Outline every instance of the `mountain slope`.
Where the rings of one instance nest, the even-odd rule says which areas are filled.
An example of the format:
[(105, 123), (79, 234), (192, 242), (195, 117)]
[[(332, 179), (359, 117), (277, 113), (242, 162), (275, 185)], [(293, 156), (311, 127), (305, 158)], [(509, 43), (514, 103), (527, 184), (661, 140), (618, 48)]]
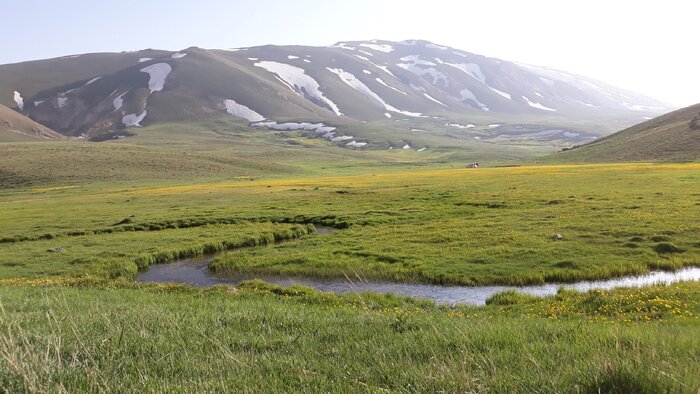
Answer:
[(159, 57), (165, 56), (169, 52), (165, 51), (148, 49), (143, 51), (133, 52), (111, 53), (96, 53), (66, 56), (57, 58), (2, 65), (0, 67), (0, 104), (12, 107), (17, 105), (13, 98), (14, 91), (18, 91), (24, 98), (29, 98), (48, 88), (69, 84), (82, 80), (88, 80), (101, 75), (113, 73), (139, 61), (139, 59)]
[(207, 50), (193, 47), (179, 52), (149, 50), (131, 53), (87, 55), (0, 66), (0, 97), (11, 102), (30, 117), (66, 135), (90, 137), (105, 132), (160, 123), (190, 121), (225, 115), (236, 117), (243, 123), (263, 122), (253, 126), (278, 130), (302, 129), (350, 147), (384, 146), (371, 139), (358, 141), (335, 130), (337, 126), (350, 124), (361, 129), (366, 121), (383, 125), (410, 122), (422, 129), (483, 133), (469, 134), (469, 138), (517, 139), (532, 134), (537, 138), (562, 138), (578, 142), (595, 137), (600, 128), (583, 126), (571, 133), (571, 125), (582, 119), (592, 119), (602, 124), (627, 125), (671, 109), (666, 105), (647, 97), (618, 89), (587, 78), (559, 71), (490, 58), (422, 41), (393, 42), (372, 40), (364, 42), (344, 42), (328, 47), (288, 46), (265, 46), (227, 50)]
[(625, 161), (675, 161), (700, 160), (700, 104), (698, 104), (669, 113), (639, 124), (588, 144), (580, 146), (553, 156), (553, 158), (568, 161), (604, 162)]
[(21, 114), (3, 105), (0, 105), (0, 141), (6, 142), (11, 141), (39, 140), (52, 139), (63, 139), (65, 137)]

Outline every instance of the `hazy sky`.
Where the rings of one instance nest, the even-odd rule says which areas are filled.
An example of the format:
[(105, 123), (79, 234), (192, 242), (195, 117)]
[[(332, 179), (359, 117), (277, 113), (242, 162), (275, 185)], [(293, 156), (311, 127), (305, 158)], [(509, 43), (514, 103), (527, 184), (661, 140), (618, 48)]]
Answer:
[(178, 50), (192, 45), (208, 48), (223, 48), (271, 44), (329, 45), (339, 41), (378, 39), (394, 40), (423, 39), (484, 55), (533, 64), (553, 67), (590, 76), (621, 87), (644, 93), (677, 106), (684, 106), (700, 102), (700, 51), (698, 47), (700, 6), (695, 0), (572, 0), (568, 1), (522, 0), (517, 1), (373, 0), (336, 1), (332, 0), (118, 0), (0, 0), (4, 34), (0, 44), (0, 64), (88, 52), (132, 50), (150, 48)]

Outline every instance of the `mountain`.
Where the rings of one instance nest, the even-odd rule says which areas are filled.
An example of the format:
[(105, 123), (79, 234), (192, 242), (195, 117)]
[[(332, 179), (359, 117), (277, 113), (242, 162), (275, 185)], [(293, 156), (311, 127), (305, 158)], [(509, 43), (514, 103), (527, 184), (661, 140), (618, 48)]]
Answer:
[(64, 139), (64, 136), (5, 106), (0, 104), (0, 140), (5, 142), (16, 141), (54, 139)]
[[(604, 83), (570, 73), (491, 58), (419, 40), (395, 42), (373, 40), (361, 42), (343, 42), (327, 47), (291, 46), (265, 46), (224, 50), (208, 50), (194, 47), (178, 52), (151, 50), (127, 53), (89, 54), (0, 66), (0, 102), (14, 106), (35, 120), (69, 136), (94, 136), (123, 129), (170, 122), (189, 122), (229, 115), (260, 129), (305, 130), (349, 147), (380, 146), (378, 139), (366, 138), (359, 142), (336, 127), (361, 128), (368, 122), (396, 129), (401, 121), (412, 125), (412, 129), (465, 134), (468, 138), (518, 141), (525, 139), (563, 140), (581, 142), (595, 138), (614, 127), (626, 126), (670, 110), (669, 106), (651, 98), (612, 87)], [(590, 119), (588, 124), (580, 123), (580, 119)]]
[(582, 145), (553, 156), (555, 160), (591, 162), (640, 161), (692, 161), (700, 159), (700, 103), (652, 119), (588, 144)]

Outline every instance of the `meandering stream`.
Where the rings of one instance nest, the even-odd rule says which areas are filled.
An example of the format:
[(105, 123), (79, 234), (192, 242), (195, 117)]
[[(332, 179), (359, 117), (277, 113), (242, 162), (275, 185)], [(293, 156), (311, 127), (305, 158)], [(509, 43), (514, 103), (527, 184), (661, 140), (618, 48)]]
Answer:
[[(656, 271), (648, 274), (604, 280), (584, 281), (563, 284), (555, 283), (527, 286), (448, 286), (380, 281), (369, 281), (357, 279), (323, 279), (296, 277), (285, 277), (261, 275), (250, 275), (218, 276), (209, 272), (208, 265), (218, 254), (213, 254), (178, 261), (166, 264), (153, 265), (138, 275), (137, 281), (146, 282), (180, 283), (203, 287), (221, 284), (235, 285), (245, 280), (258, 279), (283, 286), (289, 286), (297, 284), (309, 286), (321, 291), (340, 293), (350, 293), (368, 291), (383, 293), (393, 293), (397, 295), (431, 299), (438, 303), (452, 305), (461, 304), (484, 305), (486, 300), (494, 294), (507, 290), (514, 290), (537, 296), (555, 295), (559, 287), (579, 291), (586, 291), (596, 289), (611, 289), (621, 287), (639, 287), (660, 284), (669, 284), (682, 281), (700, 281), (700, 267), (691, 267), (672, 272)], [(317, 229), (318, 234), (330, 234), (333, 230), (321, 227)]]

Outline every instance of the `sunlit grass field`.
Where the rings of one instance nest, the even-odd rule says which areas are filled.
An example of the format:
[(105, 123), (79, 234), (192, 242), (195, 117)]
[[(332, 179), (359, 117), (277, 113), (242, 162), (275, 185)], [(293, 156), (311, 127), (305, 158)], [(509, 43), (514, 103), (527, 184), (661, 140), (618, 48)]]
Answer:
[[(334, 277), (359, 274), (367, 278), (450, 284), (523, 284), (603, 278), (697, 265), (700, 258), (700, 164), (619, 164), (606, 165), (407, 170), (354, 176), (263, 180), (242, 178), (206, 183), (162, 183), (153, 185), (77, 185), (9, 190), (0, 197), (0, 210), (3, 220), (0, 248), (4, 268), (0, 276), (73, 275), (92, 273), (99, 276), (111, 272), (100, 265), (121, 263), (123, 275), (133, 277), (139, 254), (190, 249), (206, 242), (222, 242), (241, 233), (254, 237), (270, 230), (271, 223), (322, 224), (345, 229), (327, 237), (308, 237), (268, 247), (235, 250), (217, 259), (212, 267), (218, 271)], [(46, 251), (57, 247), (66, 250), (60, 254)], [(83, 268), (67, 267), (77, 260)]]
[(1, 280), (0, 385), (8, 392), (31, 391), (184, 392), (201, 391), (312, 392), (415, 392), (611, 392), (628, 393), (695, 392), (700, 385), (698, 314), (699, 285), (695, 284), (583, 294), (565, 292), (543, 300), (499, 300), (485, 307), (440, 307), (430, 303), (373, 294), (340, 296), (318, 293), (303, 287), (284, 289), (255, 282), (242, 285), (236, 292), (224, 287), (200, 290), (179, 286), (69, 280), (35, 281)]
[[(247, 175), (223, 171), (209, 178), (183, 179), (181, 173), (156, 179), (146, 163), (136, 160), (132, 169), (122, 167), (115, 178), (99, 176), (99, 170), (66, 177), (15, 183), (0, 190), (0, 385), (6, 392), (145, 391), (284, 391), (609, 392), (696, 392), (700, 388), (699, 283), (578, 294), (567, 290), (545, 300), (510, 292), (496, 295), (483, 307), (439, 306), (426, 301), (368, 294), (338, 296), (300, 287), (285, 289), (255, 281), (229, 288), (194, 289), (186, 286), (133, 283), (138, 269), (198, 254), (225, 251), (211, 266), (218, 272), (334, 277), (357, 275), (367, 278), (446, 284), (525, 284), (611, 277), (700, 264), (700, 164), (630, 164), (510, 167), (472, 169), (390, 164), (342, 168), (338, 173), (312, 166), (272, 177), (259, 170)], [(338, 232), (316, 236), (313, 225), (335, 227)]]

